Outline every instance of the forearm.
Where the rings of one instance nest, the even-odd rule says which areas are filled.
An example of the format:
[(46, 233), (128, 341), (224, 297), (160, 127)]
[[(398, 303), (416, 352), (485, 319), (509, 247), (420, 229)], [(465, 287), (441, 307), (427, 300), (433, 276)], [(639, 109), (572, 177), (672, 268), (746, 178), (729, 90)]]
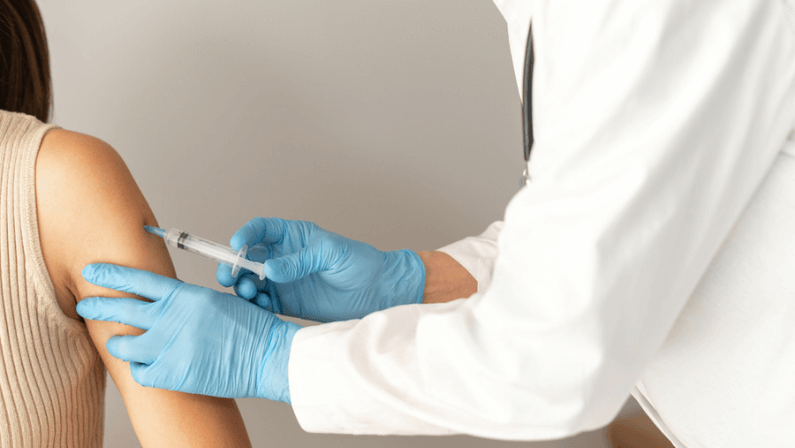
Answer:
[(425, 266), (426, 273), (423, 303), (442, 303), (451, 301), (456, 299), (469, 297), (477, 291), (478, 284), (474, 277), (459, 263), (449, 255), (440, 251), (424, 251), (417, 253)]

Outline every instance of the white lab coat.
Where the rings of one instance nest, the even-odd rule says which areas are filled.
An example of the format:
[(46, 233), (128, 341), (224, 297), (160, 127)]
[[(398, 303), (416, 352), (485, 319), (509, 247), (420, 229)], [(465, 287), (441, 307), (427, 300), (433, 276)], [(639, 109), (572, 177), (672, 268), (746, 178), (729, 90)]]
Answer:
[(529, 23), (532, 16), (535, 59), (532, 102), (536, 138), (531, 158), (533, 181), (513, 196), (502, 223), (495, 223), (484, 234), (444, 248), (478, 279), (476, 295), (446, 304), (401, 306), (356, 320), (302, 328), (294, 339), (289, 368), (292, 404), (300, 425), (307, 431), (382, 434), (471, 434), (488, 438), (530, 440), (560, 438), (608, 424), (632, 391), (677, 445), (686, 447), (791, 446), (795, 415), (795, 205), (795, 4), (793, 0), (718, 1), (630, 0), (544, 1), (494, 0), (507, 21), (513, 62), (520, 91)]

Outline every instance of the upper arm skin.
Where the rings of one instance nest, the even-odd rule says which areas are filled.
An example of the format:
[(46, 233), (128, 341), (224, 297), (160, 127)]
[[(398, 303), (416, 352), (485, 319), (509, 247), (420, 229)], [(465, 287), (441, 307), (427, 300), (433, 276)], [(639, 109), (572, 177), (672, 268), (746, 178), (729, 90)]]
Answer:
[[(135, 297), (92, 285), (82, 279), (81, 270), (87, 263), (108, 262), (147, 270), (175, 278), (174, 269), (163, 240), (145, 232), (143, 225), (157, 225), (154, 216), (122, 159), (109, 145), (95, 138), (64, 130), (52, 130), (44, 137), (36, 163), (36, 187), (39, 231), (43, 255), (61, 307), (68, 316), (79, 319), (75, 311), (76, 302), (90, 296)], [(121, 324), (87, 320), (88, 331), (104, 363), (123, 398), (135, 431), (143, 447), (169, 446), (210, 446), (214, 447), (251, 446), (242, 419), (234, 400), (216, 398), (143, 387), (134, 382), (127, 363), (113, 357), (106, 351), (106, 342), (112, 335), (141, 334), (141, 330)]]

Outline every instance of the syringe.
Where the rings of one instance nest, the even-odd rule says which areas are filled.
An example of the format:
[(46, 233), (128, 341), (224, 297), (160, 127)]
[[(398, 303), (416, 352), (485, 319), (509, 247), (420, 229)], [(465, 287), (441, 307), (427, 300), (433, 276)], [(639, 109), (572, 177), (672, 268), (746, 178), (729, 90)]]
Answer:
[(163, 229), (151, 226), (144, 226), (145, 230), (163, 238), (167, 244), (187, 251), (192, 252), (228, 265), (232, 267), (232, 276), (236, 277), (240, 268), (246, 269), (258, 275), (260, 279), (264, 279), (264, 264), (256, 262), (246, 259), (247, 245), (244, 245), (239, 251), (235, 251), (229, 247), (195, 236), (174, 228), (171, 229), (167, 232)]

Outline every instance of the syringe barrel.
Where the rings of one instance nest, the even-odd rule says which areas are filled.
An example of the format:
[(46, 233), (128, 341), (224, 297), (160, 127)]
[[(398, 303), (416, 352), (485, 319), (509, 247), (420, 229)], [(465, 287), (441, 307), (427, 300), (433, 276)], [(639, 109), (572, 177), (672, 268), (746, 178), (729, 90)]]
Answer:
[(237, 259), (237, 252), (230, 248), (174, 228), (172, 228), (163, 237), (167, 244), (214, 260), (220, 262), (233, 266)]
[(260, 279), (264, 279), (263, 265), (246, 259), (247, 246), (245, 246), (239, 251), (235, 251), (229, 247), (210, 241), (175, 228), (172, 228), (162, 236), (167, 244), (205, 257), (228, 265), (232, 267), (232, 275), (236, 277), (240, 268), (246, 269), (258, 275)]

